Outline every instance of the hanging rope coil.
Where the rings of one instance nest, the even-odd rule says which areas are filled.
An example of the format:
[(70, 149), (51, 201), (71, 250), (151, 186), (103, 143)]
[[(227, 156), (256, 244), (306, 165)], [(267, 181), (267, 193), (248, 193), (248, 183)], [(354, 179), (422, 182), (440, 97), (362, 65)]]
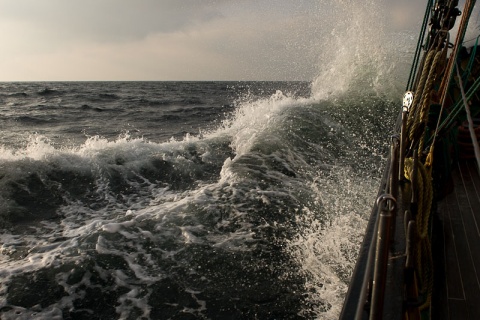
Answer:
[[(418, 119), (419, 107), (420, 109), (419, 103), (423, 94), (423, 89), (425, 85), (429, 73), (432, 57), (433, 59), (434, 52), (430, 51), (427, 55), (424, 66), (419, 83), (416, 90), (410, 111), (409, 116), (407, 123), (407, 128), (409, 128), (409, 137), (410, 141), (414, 141), (414, 135), (417, 128), (419, 124), (418, 120), (417, 123), (415, 120)], [(415, 123), (416, 122), (416, 126)]]
[(429, 110), (430, 112), (431, 101), (434, 84), (437, 79), (439, 75), (438, 69), (437, 67), (441, 57), (443, 56), (443, 49), (436, 52), (433, 62), (430, 70), (425, 87), (422, 99), (422, 106), (420, 110), (420, 124), (424, 124), (422, 135), (419, 142), (419, 146), (418, 150), (420, 154), (424, 148), (425, 135), (426, 131), (426, 127), (428, 120)]
[[(425, 300), (420, 309), (422, 310), (430, 306), (431, 298), (433, 287), (433, 264), (430, 239), (429, 234), (429, 222), (433, 199), (433, 190), (430, 171), (422, 164), (418, 162), (418, 174), (414, 188), (418, 203), (418, 210), (415, 219), (417, 227), (417, 232), (416, 237), (418, 241), (415, 246), (415, 268), (419, 282), (419, 291), (426, 296)], [(413, 174), (414, 162), (412, 158), (407, 158), (405, 161), (405, 177), (411, 181)]]
[(440, 73), (438, 66), (442, 58), (446, 52), (444, 49), (437, 48), (436, 50), (432, 50), (428, 52), (417, 90), (414, 99), (408, 120), (407, 125), (409, 135), (409, 139), (411, 142), (418, 141), (418, 150), (420, 154), (423, 151), (426, 126), (427, 124), (435, 81), (437, 80)]

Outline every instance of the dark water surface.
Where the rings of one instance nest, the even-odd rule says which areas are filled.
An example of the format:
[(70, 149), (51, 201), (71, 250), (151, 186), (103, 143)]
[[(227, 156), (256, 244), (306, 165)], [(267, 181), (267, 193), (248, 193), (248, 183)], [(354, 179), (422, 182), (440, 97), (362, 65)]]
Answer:
[(338, 316), (377, 185), (386, 148), (385, 142), (396, 111), (391, 101), (372, 92), (341, 94), (312, 99), (310, 83), (296, 82), (55, 82), (51, 83), (0, 83), (0, 317), (4, 319), (334, 319)]

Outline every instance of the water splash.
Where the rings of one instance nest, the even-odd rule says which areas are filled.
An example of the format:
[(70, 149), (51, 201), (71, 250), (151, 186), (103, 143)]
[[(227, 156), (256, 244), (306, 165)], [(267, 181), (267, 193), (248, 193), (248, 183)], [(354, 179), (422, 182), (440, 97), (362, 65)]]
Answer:
[(319, 215), (318, 209), (306, 207), (304, 208), (305, 214), (298, 217), (300, 225), (306, 226), (300, 229), (295, 238), (290, 241), (288, 249), (294, 259), (296, 259), (300, 268), (300, 272), (304, 274), (306, 280), (307, 304), (320, 319), (338, 319), (347, 289), (349, 280), (354, 268), (359, 246), (362, 241), (368, 215), (371, 209), (371, 200), (375, 194), (379, 179), (365, 179), (365, 176), (356, 174), (348, 168), (335, 167), (331, 172), (318, 176), (311, 186), (317, 196), (317, 202), (322, 204), (322, 210), (328, 219), (318, 219)]
[(257, 143), (260, 136), (266, 132), (270, 132), (276, 125), (281, 117), (282, 111), (291, 108), (300, 107), (312, 102), (310, 99), (302, 98), (295, 98), (277, 90), (277, 92), (268, 98), (258, 99), (251, 101), (246, 101), (239, 103), (231, 119), (225, 120), (221, 129), (222, 132), (232, 137), (231, 147), (235, 150), (237, 157), (245, 154)]
[[(397, 32), (393, 34), (388, 25), (386, 12), (388, 12), (383, 1), (373, 0), (360, 2), (344, 0), (319, 2), (318, 7), (319, 13), (324, 8), (329, 8), (328, 12), (322, 16), (325, 22), (320, 26), (324, 29), (321, 47), (319, 51), (318, 76), (312, 81), (312, 96), (316, 99), (325, 99), (349, 92), (364, 95), (373, 93), (392, 96), (392, 89), (396, 88), (403, 78), (399, 79), (398, 72), (399, 57), (405, 57), (405, 47), (409, 48), (415, 44), (410, 39), (406, 45)], [(396, 91), (394, 95), (402, 94)]]

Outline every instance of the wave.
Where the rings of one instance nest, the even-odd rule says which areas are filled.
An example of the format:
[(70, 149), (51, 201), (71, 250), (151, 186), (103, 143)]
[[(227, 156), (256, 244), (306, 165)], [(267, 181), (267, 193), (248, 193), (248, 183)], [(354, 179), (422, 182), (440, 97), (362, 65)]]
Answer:
[(52, 95), (61, 94), (62, 92), (58, 90), (54, 89), (52, 89), (47, 87), (43, 89), (42, 89), (37, 92), (38, 95), (43, 96)]
[(82, 110), (84, 110), (100, 112), (104, 111), (105, 109), (97, 107), (94, 107), (87, 104), (83, 104), (81, 107)]
[(109, 93), (99, 93), (98, 96), (99, 98), (109, 100), (116, 100), (120, 98), (117, 94)]
[[(243, 97), (236, 102), (232, 114), (215, 129), (205, 130), (194, 136), (187, 133), (183, 139), (157, 143), (125, 134), (110, 140), (96, 135), (77, 146), (57, 146), (42, 135), (32, 135), (24, 148), (0, 149), (0, 199), (1, 203), (0, 222), (7, 233), (2, 235), (4, 258), (1, 263), (13, 265), (3, 277), (8, 285), (3, 304), (12, 313), (26, 313), (39, 303), (43, 315), (61, 314), (75, 316), (87, 309), (107, 317), (113, 317), (119, 313), (153, 316), (163, 314), (179, 315), (187, 306), (193, 315), (213, 317), (223, 314), (244, 314), (246, 309), (266, 317), (274, 312), (279, 315), (300, 314), (307, 317), (336, 313), (352, 266), (359, 234), (358, 227), (364, 222), (369, 196), (374, 193), (385, 146), (380, 138), (392, 126), (388, 111), (392, 106), (388, 99), (370, 94), (363, 96), (337, 95), (335, 99), (297, 98), (279, 91), (264, 99)], [(34, 292), (46, 283), (54, 289), (47, 294), (21, 294), (16, 288), (30, 282)], [(117, 300), (118, 307), (98, 309), (98, 303), (88, 299), (93, 295), (105, 303)], [(38, 230), (25, 240), (20, 237), (29, 230)], [(335, 243), (325, 241), (327, 236), (337, 239)], [(171, 306), (171, 299), (183, 302)]]
[(20, 122), (24, 125), (31, 125), (29, 126), (37, 125), (41, 125), (50, 124), (58, 121), (56, 118), (49, 115), (45, 116), (29, 116), (25, 115), (23, 116), (19, 116), (13, 119), (16, 121)]
[(10, 93), (5, 96), (12, 97), (27, 97), (28, 95), (27, 93), (23, 92), (16, 92), (14, 93)]

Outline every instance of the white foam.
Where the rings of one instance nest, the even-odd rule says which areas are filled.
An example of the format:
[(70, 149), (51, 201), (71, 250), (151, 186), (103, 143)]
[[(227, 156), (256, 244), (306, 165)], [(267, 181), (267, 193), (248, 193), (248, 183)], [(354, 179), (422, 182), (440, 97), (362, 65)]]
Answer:
[(203, 229), (203, 226), (198, 225), (200, 226), (180, 226), (179, 228), (186, 244), (190, 244), (192, 243), (197, 244), (201, 244), (205, 242), (199, 237), (195, 236), (193, 231), (197, 231), (195, 232), (202, 231), (202, 233), (204, 233), (202, 229)]
[(309, 99), (301, 98), (296, 98), (284, 95), (281, 91), (278, 91), (268, 98), (259, 99), (240, 103), (235, 110), (233, 118), (225, 120), (221, 130), (232, 137), (231, 147), (235, 150), (237, 157), (247, 153), (256, 142), (261, 135), (270, 130), (278, 124), (281, 112), (288, 108), (301, 106), (313, 102)]
[[(102, 230), (111, 233), (115, 233), (120, 231), (122, 227), (129, 227), (133, 225), (135, 223), (132, 221), (124, 221), (126, 222), (116, 223), (108, 223), (102, 226)], [(126, 236), (126, 234), (123, 235)]]
[[(115, 308), (119, 319), (129, 319), (135, 306), (143, 312), (141, 316), (149, 320), (150, 312), (151, 307), (148, 304), (145, 298), (138, 297), (142, 294), (138, 291), (138, 288), (134, 288), (125, 294), (119, 297), (117, 301), (121, 304)], [(122, 286), (128, 286), (124, 284)]]
[(0, 160), (7, 161), (11, 161), (27, 159), (40, 160), (44, 159), (48, 155), (58, 154), (58, 151), (53, 146), (50, 140), (46, 137), (38, 134), (34, 134), (29, 136), (25, 147), (21, 149), (16, 150), (10, 149), (4, 146), (0, 146)]

